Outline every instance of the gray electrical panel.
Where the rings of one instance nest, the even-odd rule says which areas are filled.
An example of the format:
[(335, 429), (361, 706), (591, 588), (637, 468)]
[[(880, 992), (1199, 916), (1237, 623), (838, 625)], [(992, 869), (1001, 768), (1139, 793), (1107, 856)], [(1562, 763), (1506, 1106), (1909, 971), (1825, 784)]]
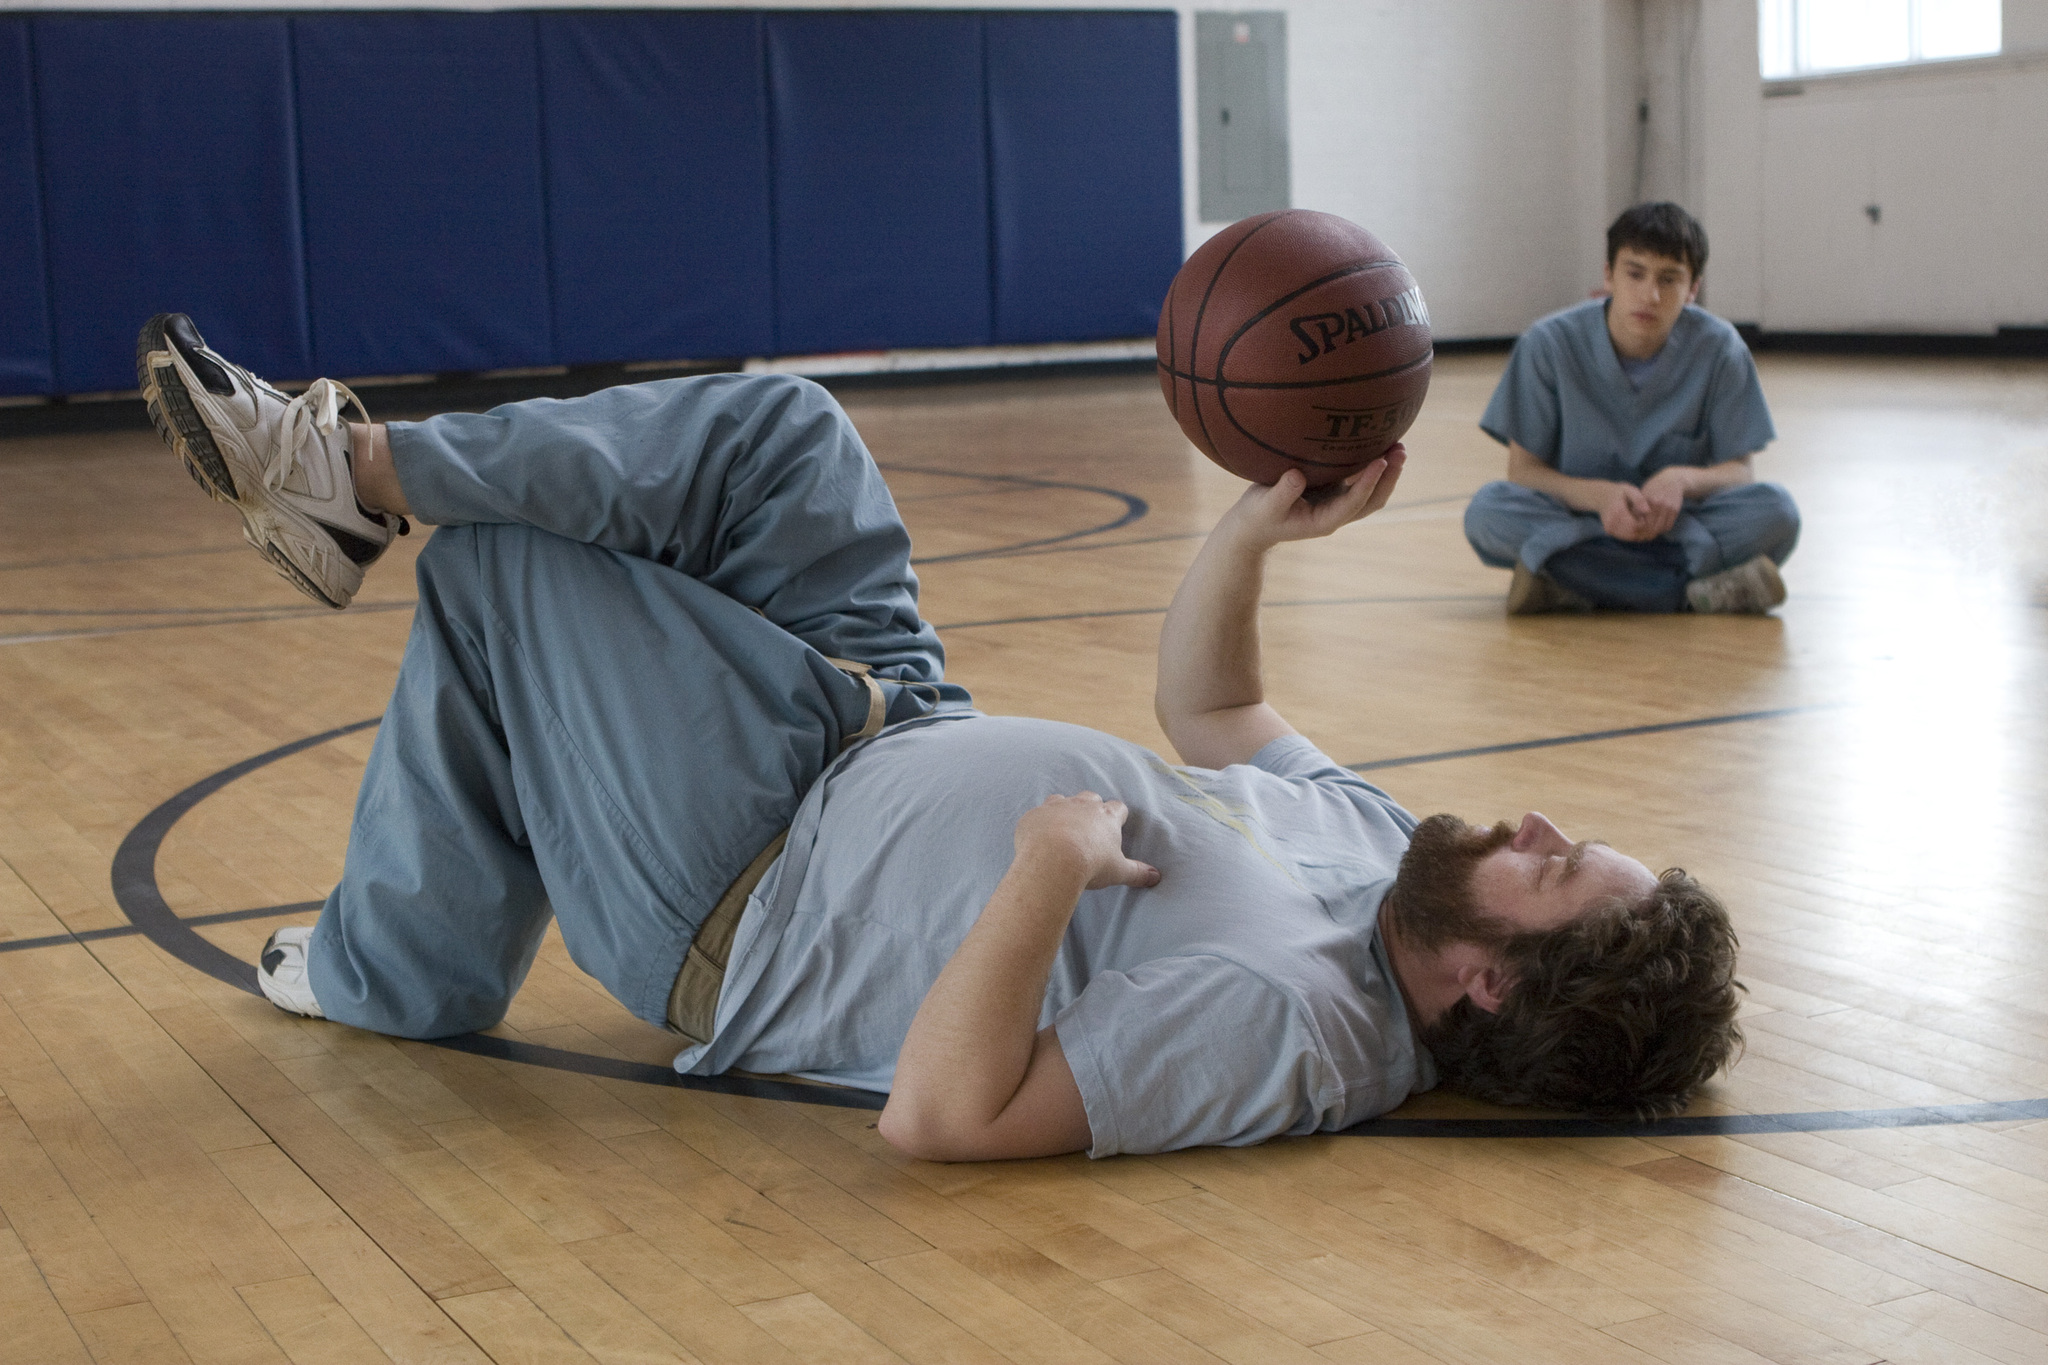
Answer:
[(1199, 184), (1200, 216), (1203, 221), (1232, 221), (1254, 214), (1291, 207), (1286, 82), (1285, 13), (1277, 11), (1232, 11), (1196, 13)]

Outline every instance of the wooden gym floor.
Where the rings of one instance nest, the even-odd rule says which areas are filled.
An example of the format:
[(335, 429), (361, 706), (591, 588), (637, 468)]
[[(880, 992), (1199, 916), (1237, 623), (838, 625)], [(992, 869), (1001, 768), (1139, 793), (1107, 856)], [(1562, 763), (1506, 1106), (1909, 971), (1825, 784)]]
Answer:
[[(1749, 1053), (1696, 1107), (1697, 1116), (1786, 1115), (1612, 1136), (1336, 1136), (1158, 1157), (941, 1167), (901, 1159), (875, 1137), (872, 1112), (646, 1084), (673, 1046), (603, 997), (551, 943), (500, 1034), (553, 1066), (390, 1040), (286, 1016), (201, 968), (250, 958), (274, 923), (301, 920), (338, 874), (356, 778), (407, 636), (415, 535), (341, 616), (307, 605), (240, 544), (237, 519), (203, 498), (147, 432), (0, 441), (0, 1361), (1170, 1362), (2048, 1361), (2048, 799), (2047, 365), (1766, 358), (1763, 376), (1783, 435), (1760, 463), (1806, 510), (1788, 604), (1772, 619), (1502, 618), (1505, 575), (1476, 565), (1458, 531), (1463, 499), (1503, 463), (1474, 425), (1501, 357), (1444, 358), (1395, 508), (1335, 541), (1281, 551), (1269, 582), (1268, 676), (1279, 707), (1340, 761), (1364, 765), (1409, 808), (1491, 819), (1533, 807), (1661, 866), (1682, 863), (1727, 894), (1744, 938)], [(900, 497), (953, 668), (987, 709), (1089, 723), (1157, 747), (1149, 700), (1155, 631), (1177, 576), (1237, 486), (1179, 440), (1149, 379), (1122, 375), (851, 392), (846, 400)], [(1431, 1095), (1397, 1118), (1492, 1118), (1479, 1107)], [(234, 772), (296, 741), (351, 730)], [(404, 391), (367, 392), (382, 417)]]

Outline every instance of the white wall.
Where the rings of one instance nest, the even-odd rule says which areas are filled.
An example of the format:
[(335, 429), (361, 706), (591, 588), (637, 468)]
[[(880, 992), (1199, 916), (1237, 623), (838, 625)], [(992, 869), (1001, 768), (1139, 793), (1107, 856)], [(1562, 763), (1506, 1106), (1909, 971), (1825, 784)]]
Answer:
[[(1633, 128), (1626, 110), (1615, 119), (1609, 86), (1635, 87), (1635, 0), (1254, 0), (1242, 7), (1287, 11), (1294, 204), (1338, 213), (1371, 227), (1404, 256), (1423, 284), (1439, 336), (1467, 337), (1515, 334), (1537, 316), (1577, 300), (1599, 279), (1600, 233), (1615, 208), (1610, 161), (1632, 158)], [(194, 10), (390, 8), (390, 0), (0, 0), (0, 8)], [(1187, 244), (1190, 251), (1220, 225), (1197, 221), (1192, 3), (1181, 3), (1184, 107)], [(677, 7), (842, 8), (966, 8), (955, 0), (668, 0)], [(999, 8), (1130, 8), (1146, 0), (1000, 0)], [(437, 0), (430, 8), (514, 8), (486, 0)], [(530, 0), (534, 5), (619, 7), (620, 0)]]
[(1766, 86), (1758, 77), (1756, 7), (1753, 0), (1668, 0), (1700, 5), (1699, 77), (1703, 103), (1701, 136), (1692, 153), (1714, 254), (1708, 273), (1711, 306), (1725, 315), (1776, 330), (1985, 333), (1999, 326), (2048, 324), (2048, 0), (2005, 0), (2005, 52), (1998, 57), (1808, 78)]
[(1369, 226), (1404, 256), (1423, 286), (1439, 336), (1512, 335), (1536, 317), (1577, 300), (1597, 278), (1597, 234), (1606, 221), (1606, 6), (1571, 0), (1295, 0), (1287, 6), (1294, 204), (1339, 214)]

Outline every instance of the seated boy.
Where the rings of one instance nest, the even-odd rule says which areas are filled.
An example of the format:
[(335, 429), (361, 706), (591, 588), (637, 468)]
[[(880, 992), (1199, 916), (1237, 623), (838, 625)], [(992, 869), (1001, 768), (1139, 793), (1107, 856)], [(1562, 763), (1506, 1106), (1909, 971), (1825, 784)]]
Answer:
[(1626, 210), (1607, 230), (1607, 294), (1538, 320), (1520, 339), (1479, 425), (1509, 449), (1508, 479), (1483, 485), (1468, 505), (1464, 530), (1483, 563), (1515, 571), (1506, 604), (1509, 615), (1600, 609), (1764, 614), (1785, 599), (1778, 568), (1797, 544), (1799, 511), (1782, 486), (1754, 481), (1752, 456), (1776, 435), (1749, 351), (1732, 326), (1695, 305), (1708, 252), (1704, 229), (1676, 203), (1645, 203)]

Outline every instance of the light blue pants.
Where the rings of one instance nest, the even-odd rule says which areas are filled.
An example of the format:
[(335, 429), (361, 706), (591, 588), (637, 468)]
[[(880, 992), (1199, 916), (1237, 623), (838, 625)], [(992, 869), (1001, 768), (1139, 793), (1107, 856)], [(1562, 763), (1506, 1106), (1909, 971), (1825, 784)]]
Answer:
[(1796, 546), (1801, 524), (1797, 507), (1784, 487), (1766, 482), (1739, 485), (1687, 503), (1672, 530), (1648, 543), (1621, 542), (1606, 535), (1596, 514), (1579, 513), (1546, 494), (1505, 480), (1482, 485), (1467, 506), (1464, 522), (1466, 536), (1484, 564), (1507, 569), (1519, 562), (1534, 572), (1542, 572), (1602, 608), (1648, 611), (1683, 610), (1686, 582), (1738, 566), (1760, 554), (1782, 564)]
[[(440, 526), (418, 560), (419, 604), (396, 684), (359, 792), (342, 881), (328, 897), (310, 946), (310, 985), (327, 1017), (380, 1032), (424, 1039), (497, 1024), (529, 968), (552, 911), (573, 959), (638, 1016), (659, 1025), (688, 944), (727, 886), (789, 821), (805, 791), (867, 716), (867, 687), (826, 662), (827, 655), (871, 663), (883, 676), (934, 684), (943, 704), (966, 704), (966, 692), (942, 681), (943, 647), (919, 615), (907, 533), (863, 443), (835, 402), (814, 383), (787, 377), (713, 376), (618, 388), (570, 401), (539, 400), (389, 427), (394, 466), (415, 515)], [(887, 685), (891, 722), (930, 708), (933, 690)]]

